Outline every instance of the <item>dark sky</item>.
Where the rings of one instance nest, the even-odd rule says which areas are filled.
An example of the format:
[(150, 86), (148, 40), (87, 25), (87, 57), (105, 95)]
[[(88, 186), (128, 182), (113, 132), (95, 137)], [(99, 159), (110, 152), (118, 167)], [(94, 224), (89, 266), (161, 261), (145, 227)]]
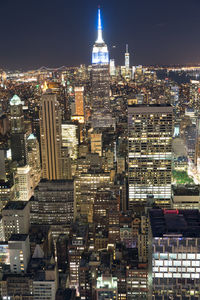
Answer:
[[(200, 0), (85, 0), (11, 0), (1, 1), (0, 20), (1, 35), (0, 44), (0, 67), (8, 69), (28, 69), (43, 66), (55, 67), (64, 65), (69, 66), (76, 66), (82, 63), (89, 64), (91, 60), (91, 54), (92, 46), (96, 38), (97, 6), (101, 4), (104, 30), (103, 36), (110, 50), (110, 57), (115, 59), (117, 64), (123, 64), (125, 44), (128, 42), (132, 65), (143, 64), (169, 64), (200, 63)], [(113, 44), (117, 48), (112, 48)]]

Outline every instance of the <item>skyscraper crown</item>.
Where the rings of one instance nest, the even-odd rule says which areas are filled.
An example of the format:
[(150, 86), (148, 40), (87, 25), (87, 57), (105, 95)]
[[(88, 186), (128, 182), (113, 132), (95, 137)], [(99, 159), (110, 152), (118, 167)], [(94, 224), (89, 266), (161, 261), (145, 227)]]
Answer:
[(97, 30), (98, 28), (98, 34), (96, 42), (96, 43), (100, 44), (98, 43), (104, 43), (102, 36), (102, 30), (101, 15), (100, 8), (98, 8), (98, 25)]

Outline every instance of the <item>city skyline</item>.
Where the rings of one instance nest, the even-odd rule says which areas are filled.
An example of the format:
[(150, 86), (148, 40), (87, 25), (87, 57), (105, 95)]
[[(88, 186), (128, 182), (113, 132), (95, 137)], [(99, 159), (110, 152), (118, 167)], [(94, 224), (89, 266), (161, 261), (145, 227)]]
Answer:
[[(93, 1), (93, 4), (88, 1), (76, 1), (67, 5), (64, 1), (59, 1), (56, 9), (52, 0), (27, 4), (24, 0), (16, 4), (7, 3), (3, 3), (2, 8), (3, 15), (0, 21), (0, 25), (2, 29), (2, 38), (3, 42), (0, 51), (0, 64), (2, 68), (11, 69), (26, 69), (37, 68), (43, 65), (48, 67), (71, 66), (76, 66), (82, 64), (91, 64), (89, 51), (92, 47), (93, 43), (96, 38), (97, 17), (96, 13), (98, 4), (102, 7), (104, 38), (107, 42), (110, 53), (110, 58), (114, 58), (118, 65), (123, 64), (126, 45), (127, 43), (129, 46), (131, 65), (175, 64), (200, 63), (198, 32), (199, 25), (198, 12), (200, 5), (197, 0), (193, 0), (189, 5), (186, 0), (173, 3), (171, 0), (166, 3), (161, 3), (157, 0), (150, 4), (147, 0), (140, 2), (136, 1), (124, 1), (123, 6), (117, 1)], [(79, 50), (81, 46), (82, 51)]]

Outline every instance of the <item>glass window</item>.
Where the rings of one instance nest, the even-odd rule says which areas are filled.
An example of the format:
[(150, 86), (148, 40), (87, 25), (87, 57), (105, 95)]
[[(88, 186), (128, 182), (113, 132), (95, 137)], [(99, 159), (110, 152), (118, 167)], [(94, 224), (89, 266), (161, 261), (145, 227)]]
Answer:
[(176, 259), (173, 263), (174, 266), (181, 266), (181, 261), (177, 260), (176, 262)]
[(155, 266), (163, 266), (163, 261), (155, 260)]
[(192, 261), (192, 266), (200, 266), (200, 262), (198, 261)]
[(173, 277), (176, 278), (181, 278), (181, 274), (177, 273), (173, 273)]
[(190, 261), (185, 260), (187, 261), (182, 261), (182, 265), (185, 266), (190, 266)]
[(166, 253), (160, 253), (160, 259), (167, 259), (168, 258), (168, 254)]
[(164, 262), (164, 266), (172, 266), (172, 261), (167, 260), (165, 261)]
[(195, 254), (187, 254), (187, 258), (190, 259), (195, 259)]
[(177, 254), (173, 253), (171, 253), (170, 255), (169, 253), (169, 258), (172, 259), (177, 259)]
[(184, 273), (182, 274), (182, 278), (190, 278), (190, 274)]

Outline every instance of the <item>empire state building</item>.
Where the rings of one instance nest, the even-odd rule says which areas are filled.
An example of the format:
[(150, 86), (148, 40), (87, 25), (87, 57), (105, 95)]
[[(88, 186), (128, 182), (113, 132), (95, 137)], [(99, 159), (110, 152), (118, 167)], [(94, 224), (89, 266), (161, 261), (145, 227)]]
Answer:
[(92, 109), (93, 117), (96, 118), (95, 114), (109, 112), (110, 106), (110, 101), (109, 96), (110, 92), (109, 73), (109, 54), (107, 46), (104, 41), (102, 35), (102, 31), (101, 12), (99, 7), (98, 12), (98, 18), (97, 39), (93, 47), (92, 56)]

